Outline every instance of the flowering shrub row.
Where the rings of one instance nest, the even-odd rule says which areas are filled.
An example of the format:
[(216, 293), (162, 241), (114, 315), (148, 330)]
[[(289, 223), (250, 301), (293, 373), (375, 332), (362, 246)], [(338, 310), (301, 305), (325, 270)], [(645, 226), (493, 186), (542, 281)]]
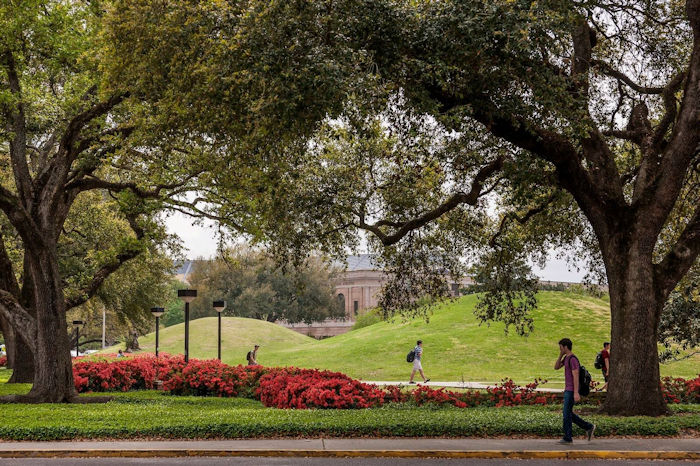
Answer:
[(6, 366), (7, 362), (7, 357), (5, 356), (0, 356), (0, 367), (2, 367)]
[[(162, 389), (176, 395), (189, 395), (231, 397), (245, 397), (259, 400), (267, 407), (303, 409), (311, 408), (328, 409), (346, 409), (375, 407), (390, 403), (449, 405), (461, 408), (480, 406), (544, 405), (559, 402), (555, 394), (537, 392), (536, 388), (547, 380), (538, 379), (524, 387), (519, 387), (511, 379), (505, 379), (498, 385), (483, 391), (467, 391), (459, 392), (420, 386), (409, 392), (395, 386), (380, 388), (366, 384), (337, 372), (295, 368), (268, 368), (260, 366), (229, 366), (217, 360), (192, 360), (186, 365), (182, 357), (165, 355), (158, 358), (151, 356), (79, 361), (74, 364), (74, 378), (78, 391), (121, 391), (156, 388), (156, 380), (162, 381)], [(664, 378), (661, 386), (668, 403), (692, 402), (700, 403), (700, 376), (691, 380)]]
[(342, 373), (298, 368), (267, 368), (260, 366), (229, 366), (217, 360), (190, 360), (186, 366), (181, 356), (173, 357), (166, 355), (159, 358), (151, 356), (81, 360), (74, 364), (74, 378), (78, 392), (95, 391), (120, 391), (155, 388), (157, 379), (162, 381), (164, 390), (176, 395), (189, 395), (231, 397), (237, 396), (258, 399), (267, 407), (305, 409), (309, 408), (336, 409), (366, 408), (380, 406), (386, 403), (404, 403), (450, 405), (458, 407), (489, 406), (510, 406), (522, 404), (546, 404), (554, 401), (554, 395), (543, 395), (534, 391), (541, 381), (537, 380), (525, 387), (518, 387), (510, 380), (504, 380), (500, 385), (485, 392), (472, 391), (456, 392), (420, 386), (411, 392), (402, 391), (400, 387), (389, 387), (382, 389), (355, 380)]
[(440, 405), (451, 405), (461, 408), (480, 406), (493, 406), (497, 407), (523, 405), (543, 405), (558, 402), (555, 394), (544, 394), (536, 391), (537, 386), (547, 381), (538, 379), (522, 388), (518, 386), (510, 379), (504, 379), (499, 385), (489, 388), (485, 391), (476, 391), (470, 390), (462, 392), (449, 391), (442, 388), (436, 390), (426, 386), (421, 386), (409, 393), (404, 392), (398, 387), (388, 387), (389, 394), (385, 399), (397, 402), (413, 402), (418, 405), (429, 403)]
[(667, 403), (700, 403), (700, 374), (694, 379), (688, 379), (665, 377), (661, 380), (662, 392)]

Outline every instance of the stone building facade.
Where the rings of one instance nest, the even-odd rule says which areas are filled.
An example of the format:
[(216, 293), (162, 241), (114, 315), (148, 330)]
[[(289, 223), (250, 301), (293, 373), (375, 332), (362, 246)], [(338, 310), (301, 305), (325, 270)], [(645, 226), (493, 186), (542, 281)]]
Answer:
[(347, 267), (345, 272), (341, 273), (336, 283), (335, 290), (336, 298), (345, 311), (346, 319), (354, 320), (361, 311), (378, 306), (378, 296), (386, 279), (386, 274), (373, 263), (371, 255), (367, 254), (349, 256), (347, 260)]
[[(354, 321), (356, 317), (365, 310), (377, 307), (378, 303), (378, 297), (382, 287), (387, 279), (386, 273), (373, 262), (373, 256), (369, 254), (351, 255), (347, 259), (347, 268), (340, 276), (336, 283), (335, 290), (336, 298), (345, 310), (346, 319)], [(450, 283), (450, 293), (454, 296), (460, 296), (460, 290), (473, 283), (471, 277), (464, 277), (458, 282)]]

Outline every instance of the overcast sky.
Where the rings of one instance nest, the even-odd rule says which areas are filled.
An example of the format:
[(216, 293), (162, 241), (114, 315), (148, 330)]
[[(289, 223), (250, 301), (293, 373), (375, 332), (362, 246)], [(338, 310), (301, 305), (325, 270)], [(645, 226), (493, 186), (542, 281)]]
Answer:
[[(207, 222), (203, 225), (192, 225), (192, 219), (178, 213), (176, 213), (166, 219), (166, 224), (169, 232), (176, 234), (181, 238), (184, 248), (183, 254), (189, 259), (194, 259), (199, 257), (210, 258), (215, 257), (217, 246), (216, 228), (214, 222)], [(534, 273), (544, 280), (574, 282), (581, 282), (585, 271), (569, 270), (565, 261), (551, 257), (544, 269), (534, 268)]]

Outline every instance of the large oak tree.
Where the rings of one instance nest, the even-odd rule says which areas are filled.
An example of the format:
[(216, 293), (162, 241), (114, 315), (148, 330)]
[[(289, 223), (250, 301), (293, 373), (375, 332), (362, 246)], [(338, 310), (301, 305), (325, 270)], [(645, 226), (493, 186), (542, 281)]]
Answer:
[[(172, 118), (189, 119), (200, 131), (245, 130), (258, 135), (252, 152), (266, 151), (274, 165), (256, 177), (222, 171), (217, 175), (218, 197), (237, 199), (231, 188), (249, 185), (253, 199), (271, 214), (263, 228), (288, 249), (310, 244), (333, 250), (360, 230), (372, 232), (397, 270), (421, 263), (431, 270), (446, 270), (442, 259), (468, 249), (473, 230), (491, 231), (492, 254), (482, 253), (487, 281), (508, 290), (495, 296), (511, 303), (501, 307), (497, 299), (486, 303), (485, 317), (504, 318), (515, 310), (521, 323), (528, 309), (516, 305), (521, 288), (507, 276), (520, 272), (524, 254), (532, 253), (536, 243), (578, 244), (605, 273), (611, 296), (613, 359), (606, 411), (618, 414), (662, 414), (666, 409), (659, 387), (658, 322), (668, 296), (696, 262), (700, 248), (698, 173), (700, 133), (700, 1), (568, 1), (560, 0), (316, 1), (142, 2), (122, 0), (112, 22), (123, 66), (117, 75), (153, 96), (181, 103)], [(422, 282), (424, 291), (438, 292), (439, 276), (427, 273), (407, 274), (400, 291)], [(500, 203), (501, 220), (488, 221), (484, 199), (492, 193)], [(511, 232), (519, 225), (533, 225), (534, 238), (518, 238)], [(337, 143), (329, 142), (323, 126), (335, 125)], [(386, 122), (402, 106), (394, 122)]]
[[(4, 326), (10, 326), (17, 337), (33, 357), (34, 383), (28, 395), (6, 397), (5, 401), (58, 402), (75, 401), (66, 312), (88, 301), (103, 288), (105, 281), (126, 262), (149, 250), (162, 234), (155, 215), (167, 206), (199, 215), (206, 215), (197, 201), (189, 202), (180, 197), (192, 189), (202, 171), (197, 161), (200, 150), (192, 137), (171, 131), (165, 144), (158, 144), (163, 133), (147, 118), (148, 110), (142, 100), (130, 96), (128, 89), (106, 86), (103, 80), (105, 63), (101, 35), (104, 6), (102, 2), (26, 0), (1, 3), (0, 8), (0, 206), (4, 236), (18, 236), (24, 258), (18, 268), (7, 250), (5, 238), (0, 239), (0, 313)], [(92, 192), (116, 205), (112, 212), (129, 234), (113, 235), (107, 245), (88, 257), (85, 248), (75, 247), (83, 274), (68, 275), (60, 257), (69, 248), (74, 229), (66, 223), (77, 201)]]

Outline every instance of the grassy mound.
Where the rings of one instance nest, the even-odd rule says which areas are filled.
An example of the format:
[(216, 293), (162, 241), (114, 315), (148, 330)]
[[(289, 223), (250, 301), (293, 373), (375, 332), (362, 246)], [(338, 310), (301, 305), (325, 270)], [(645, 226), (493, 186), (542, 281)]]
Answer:
[[(563, 292), (543, 292), (538, 295), (539, 308), (533, 313), (535, 329), (529, 337), (521, 337), (513, 333), (505, 334), (503, 324), (480, 325), (472, 313), (476, 296), (467, 296), (437, 307), (427, 322), (423, 319), (377, 323), (336, 337), (318, 341), (270, 323), (240, 318), (224, 318), (223, 345), (223, 362), (230, 364), (245, 363), (245, 353), (257, 342), (262, 346), (257, 358), (261, 364), (271, 366), (295, 366), (326, 369), (343, 372), (353, 377), (368, 380), (407, 381), (412, 366), (405, 362), (405, 356), (419, 338), (423, 340), (425, 353), (423, 363), (426, 375), (434, 380), (449, 381), (473, 381), (496, 382), (508, 376), (521, 384), (537, 377), (548, 378), (554, 387), (563, 383), (563, 372), (552, 369), (559, 349), (557, 343), (560, 338), (569, 337), (574, 341), (573, 350), (597, 380), (602, 377), (593, 367), (593, 361), (603, 342), (609, 339), (609, 304), (604, 300)], [(191, 358), (216, 358), (216, 317), (191, 321)], [(183, 325), (161, 329), (161, 350), (174, 354), (183, 352)], [(700, 355), (688, 360), (662, 365), (662, 375), (693, 377), (697, 375), (700, 364)], [(139, 339), (145, 351), (153, 351), (155, 338), (153, 334)]]
[[(233, 317), (222, 317), (222, 356), (223, 362), (234, 365), (246, 363), (246, 354), (256, 344), (260, 344), (266, 351), (282, 352), (293, 347), (313, 346), (318, 341), (314, 339), (272, 323), (253, 319)], [(217, 358), (217, 317), (208, 317), (190, 321), (190, 358), (206, 359)], [(184, 353), (184, 324), (179, 324), (160, 329), (159, 336), (159, 351), (175, 355)], [(151, 333), (138, 339), (143, 352), (155, 352), (155, 333)], [(115, 353), (123, 344), (100, 351), (106, 353)]]

